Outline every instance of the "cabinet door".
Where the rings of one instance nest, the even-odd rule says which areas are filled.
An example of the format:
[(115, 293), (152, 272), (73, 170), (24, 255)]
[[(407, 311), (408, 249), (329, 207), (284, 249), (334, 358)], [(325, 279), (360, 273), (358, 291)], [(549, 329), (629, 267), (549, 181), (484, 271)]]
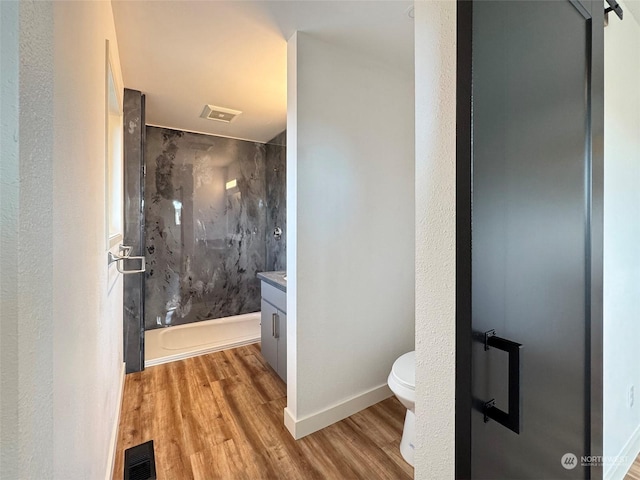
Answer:
[(287, 346), (286, 325), (287, 319), (286, 314), (279, 310), (277, 311), (278, 317), (278, 337), (277, 366), (278, 364), (277, 372), (284, 382), (287, 383)]
[(273, 369), (277, 371), (278, 361), (278, 340), (274, 334), (277, 327), (274, 322), (277, 318), (277, 309), (263, 299), (261, 303), (261, 352), (266, 361), (271, 365)]

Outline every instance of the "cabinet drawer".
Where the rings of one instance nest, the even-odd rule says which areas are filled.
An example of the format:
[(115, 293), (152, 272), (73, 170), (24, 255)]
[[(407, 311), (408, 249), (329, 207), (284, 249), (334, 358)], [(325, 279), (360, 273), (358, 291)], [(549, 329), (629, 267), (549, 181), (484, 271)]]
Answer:
[(271, 285), (263, 281), (261, 287), (262, 288), (261, 293), (262, 298), (281, 311), (286, 313), (287, 308), (286, 303), (286, 293)]

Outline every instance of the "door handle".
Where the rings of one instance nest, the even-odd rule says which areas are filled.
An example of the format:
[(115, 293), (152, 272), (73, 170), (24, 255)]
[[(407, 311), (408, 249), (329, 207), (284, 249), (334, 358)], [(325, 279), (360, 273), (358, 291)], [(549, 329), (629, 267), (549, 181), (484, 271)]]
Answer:
[(492, 347), (504, 351), (508, 353), (508, 412), (505, 412), (495, 406), (495, 399), (485, 402), (483, 410), (485, 423), (492, 419), (519, 435), (522, 430), (521, 363), (521, 354), (522, 344), (518, 343), (496, 336), (494, 329), (484, 333), (485, 341), (485, 351)]

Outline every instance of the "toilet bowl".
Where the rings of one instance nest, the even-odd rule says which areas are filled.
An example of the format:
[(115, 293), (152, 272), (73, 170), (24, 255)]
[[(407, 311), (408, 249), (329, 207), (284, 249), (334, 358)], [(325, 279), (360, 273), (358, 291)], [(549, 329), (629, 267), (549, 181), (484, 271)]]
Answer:
[(399, 400), (407, 409), (402, 438), (400, 444), (400, 451), (403, 457), (410, 465), (414, 465), (415, 412), (415, 352), (413, 351), (400, 356), (394, 363), (388, 378), (388, 386)]

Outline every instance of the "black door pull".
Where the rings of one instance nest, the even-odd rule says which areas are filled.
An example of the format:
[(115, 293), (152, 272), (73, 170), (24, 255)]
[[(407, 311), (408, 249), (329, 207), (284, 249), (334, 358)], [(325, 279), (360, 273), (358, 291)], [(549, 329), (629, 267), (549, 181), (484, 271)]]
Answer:
[(485, 403), (483, 410), (485, 423), (492, 419), (519, 435), (522, 430), (522, 409), (521, 384), (521, 354), (522, 344), (518, 343), (496, 336), (494, 329), (484, 333), (485, 339), (485, 351), (492, 347), (504, 351), (508, 353), (509, 362), (508, 369), (508, 412), (505, 412), (495, 406), (495, 400), (493, 399)]

